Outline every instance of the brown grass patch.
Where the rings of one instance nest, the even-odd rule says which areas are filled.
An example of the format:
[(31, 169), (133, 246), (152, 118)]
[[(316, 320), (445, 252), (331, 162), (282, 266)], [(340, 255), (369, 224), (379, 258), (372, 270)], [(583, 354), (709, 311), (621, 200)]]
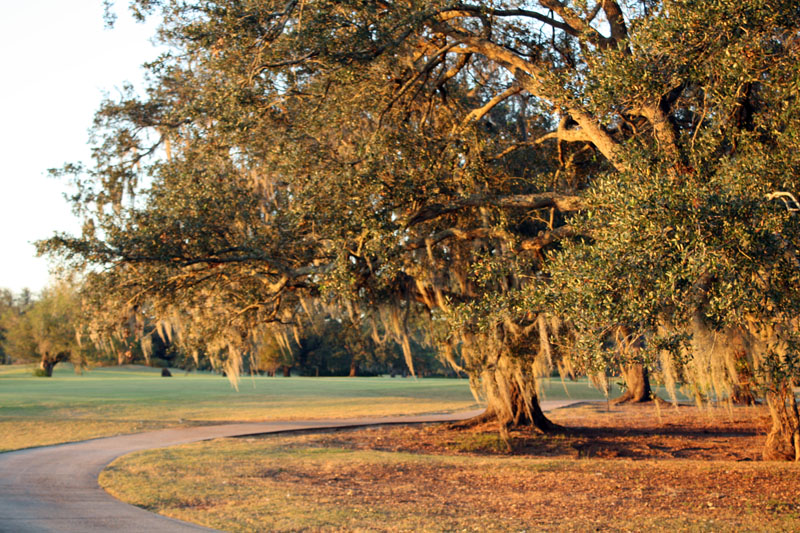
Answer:
[(524, 431), (513, 432), (513, 452), (506, 453), (492, 426), (452, 429), (445, 426), (370, 428), (352, 431), (223, 440), (186, 446), (124, 458), (104, 474), (103, 484), (119, 497), (178, 518), (192, 520), (229, 531), (634, 531), (800, 531), (800, 464), (758, 461), (767, 417), (761, 408), (705, 411), (692, 407), (662, 409), (660, 417), (648, 406), (615, 407), (609, 412), (597, 404), (555, 411), (551, 419), (570, 428), (548, 437)]

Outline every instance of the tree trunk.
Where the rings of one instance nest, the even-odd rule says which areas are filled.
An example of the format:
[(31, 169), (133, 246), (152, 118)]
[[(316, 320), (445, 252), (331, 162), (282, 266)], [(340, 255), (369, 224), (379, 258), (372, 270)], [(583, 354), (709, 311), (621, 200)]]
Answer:
[(283, 365), (283, 377), (291, 377), (291, 367), (287, 365)]
[(624, 394), (612, 401), (614, 404), (629, 403), (638, 403), (651, 401), (653, 396), (646, 367), (642, 364), (638, 363), (632, 363), (623, 368), (622, 375), (626, 385), (626, 390)]
[(796, 399), (791, 384), (780, 387), (777, 391), (771, 391), (766, 394), (766, 398), (772, 420), (772, 426), (766, 440), (762, 455), (765, 460), (789, 460), (800, 461), (800, 416)]
[[(68, 361), (70, 357), (70, 352), (60, 352), (53, 357), (48, 353), (43, 353), (39, 367), (42, 373), (46, 377), (52, 377), (54, 367), (60, 362)], [(76, 364), (76, 371), (79, 368)]]
[(40, 369), (45, 377), (52, 377), (54, 367), (56, 363), (49, 359), (47, 355), (43, 355), (40, 365)]
[(524, 397), (517, 384), (513, 382), (510, 386), (511, 392), (511, 406), (494, 405), (491, 401), (485, 411), (473, 418), (452, 424), (451, 427), (468, 427), (493, 421), (497, 422), (500, 426), (500, 433), (506, 438), (509, 429), (532, 426), (542, 432), (549, 432), (560, 428), (548, 419), (540, 407), (537, 395), (533, 394), (530, 400), (530, 414), (526, 408)]
[(349, 377), (357, 377), (358, 375), (358, 365), (356, 361), (352, 361), (350, 367), (349, 373)]
[(756, 399), (751, 387), (749, 385), (743, 385), (740, 383), (733, 385), (733, 390), (731, 400), (735, 405), (755, 405)]
[(755, 395), (753, 391), (753, 373), (748, 360), (746, 351), (742, 350), (734, 352), (734, 358), (736, 369), (737, 381), (733, 386), (733, 390), (731, 398), (732, 402), (738, 405), (754, 405), (756, 402)]
[(511, 419), (505, 422), (501, 420), (501, 423), (505, 423), (507, 428), (526, 426), (533, 426), (542, 431), (549, 431), (557, 427), (544, 414), (539, 404), (537, 395), (534, 393), (530, 399), (530, 414), (526, 408), (524, 397), (519, 387), (515, 382), (510, 385), (511, 391), (511, 406), (512, 408)]

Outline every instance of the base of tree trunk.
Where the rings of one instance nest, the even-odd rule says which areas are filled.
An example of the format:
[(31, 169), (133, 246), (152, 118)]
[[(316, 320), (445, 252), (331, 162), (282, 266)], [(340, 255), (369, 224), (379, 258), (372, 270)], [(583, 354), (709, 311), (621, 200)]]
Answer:
[(763, 460), (784, 461), (800, 461), (800, 436), (797, 432), (790, 434), (778, 428), (773, 427), (767, 437), (762, 453)]
[(55, 363), (51, 361), (41, 361), (39, 369), (40, 369), (40, 375), (46, 377), (52, 377), (54, 367)]
[(611, 401), (612, 405), (617, 405), (625, 403), (641, 403), (650, 402), (657, 398), (653, 393), (650, 384), (647, 369), (641, 364), (632, 364), (625, 367), (622, 372), (623, 378), (627, 387), (625, 393), (621, 396)]
[(742, 387), (736, 384), (733, 388), (733, 393), (731, 397), (731, 401), (736, 405), (744, 405), (751, 406), (756, 404), (756, 399), (754, 394), (750, 387)]
[(549, 420), (539, 406), (538, 402), (534, 402), (532, 411), (533, 419), (531, 419), (524, 413), (520, 415), (518, 410), (515, 416), (509, 420), (500, 416), (496, 410), (490, 407), (480, 414), (466, 420), (450, 423), (448, 427), (452, 429), (464, 429), (492, 422), (501, 424), (501, 433), (506, 433), (508, 430), (520, 427), (533, 427), (538, 431), (543, 433), (556, 431), (564, 428)]
[(766, 440), (762, 454), (763, 460), (787, 460), (800, 462), (800, 413), (798, 413), (798, 406), (791, 386), (787, 386), (777, 393), (773, 392), (767, 393), (766, 398), (772, 420), (772, 426)]
[(735, 405), (756, 405), (756, 395), (754, 391), (754, 378), (753, 371), (748, 359), (746, 350), (740, 349), (734, 353), (733, 357), (738, 383), (734, 384), (731, 400)]

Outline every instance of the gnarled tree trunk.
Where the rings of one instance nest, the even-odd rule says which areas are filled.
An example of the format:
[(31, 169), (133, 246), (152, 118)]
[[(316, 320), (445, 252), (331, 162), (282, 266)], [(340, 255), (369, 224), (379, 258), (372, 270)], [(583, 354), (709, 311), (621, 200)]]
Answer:
[(652, 400), (653, 396), (646, 367), (640, 363), (634, 363), (625, 366), (622, 370), (622, 376), (626, 385), (626, 390), (624, 394), (612, 401), (614, 404), (647, 402)]
[(538, 401), (538, 397), (535, 393), (528, 400), (528, 408), (526, 408), (525, 398), (519, 387), (515, 382), (510, 385), (511, 391), (511, 416), (507, 419), (499, 418), (499, 421), (507, 427), (533, 426), (542, 431), (549, 431), (558, 427), (548, 419), (544, 414)]
[(753, 372), (747, 357), (747, 352), (743, 350), (738, 350), (733, 354), (736, 370), (736, 381), (733, 385), (732, 390), (731, 401), (738, 405), (754, 405), (756, 401), (754, 390), (754, 381)]
[(69, 360), (70, 352), (61, 352), (53, 356), (49, 353), (45, 352), (42, 357), (39, 367), (45, 377), (52, 377), (54, 366), (60, 362)]
[(491, 394), (487, 394), (488, 405), (485, 411), (479, 415), (468, 420), (454, 424), (455, 427), (464, 427), (493, 421), (498, 423), (501, 435), (507, 439), (508, 435), (508, 430), (523, 427), (533, 427), (542, 432), (554, 431), (560, 427), (548, 419), (542, 410), (538, 400), (538, 396), (532, 388), (527, 391), (522, 390), (516, 380), (507, 380), (505, 386), (508, 392), (507, 396)]
[(786, 385), (775, 391), (771, 391), (766, 394), (766, 398), (772, 420), (772, 426), (767, 438), (762, 454), (765, 460), (789, 460), (800, 461), (800, 416), (796, 399), (791, 385)]

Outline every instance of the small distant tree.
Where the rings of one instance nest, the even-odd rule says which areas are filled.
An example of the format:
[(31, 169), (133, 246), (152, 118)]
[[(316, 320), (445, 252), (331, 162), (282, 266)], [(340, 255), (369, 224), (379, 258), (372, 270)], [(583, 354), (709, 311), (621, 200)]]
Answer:
[(274, 336), (264, 336), (255, 343), (253, 348), (250, 353), (250, 368), (251, 372), (266, 373), (273, 377), (279, 369), (282, 369), (284, 377), (290, 377), (294, 360), (292, 352), (283, 345)]
[(86, 364), (91, 349), (89, 345), (81, 342), (80, 327), (80, 301), (75, 288), (70, 284), (62, 282), (45, 289), (39, 298), (30, 302), (22, 302), (6, 311), (3, 315), (2, 323), (6, 329), (2, 343), (4, 353), (16, 360), (33, 360), (39, 362), (37, 375), (50, 377), (56, 364), (69, 361), (79, 368)]
[(5, 319), (6, 313), (10, 313), (15, 307), (15, 302), (12, 291), (6, 289), (0, 289), (0, 364), (10, 364), (12, 361), (10, 357), (6, 352), (4, 342), (6, 338), (7, 326)]

